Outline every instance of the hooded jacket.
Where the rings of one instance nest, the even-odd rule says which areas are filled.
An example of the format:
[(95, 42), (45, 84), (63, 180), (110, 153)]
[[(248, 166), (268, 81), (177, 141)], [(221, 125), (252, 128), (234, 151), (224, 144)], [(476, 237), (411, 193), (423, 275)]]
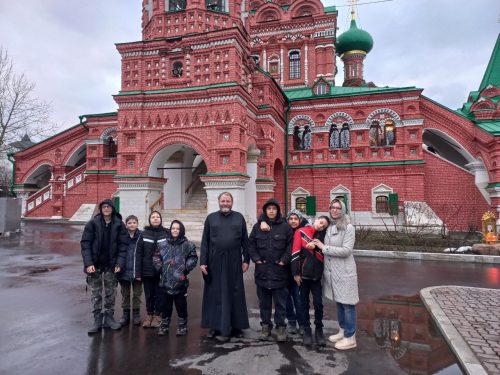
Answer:
[(130, 282), (136, 280), (136, 256), (138, 240), (141, 234), (141, 230), (137, 229), (132, 237), (127, 233), (127, 255), (126, 259), (125, 266), (121, 271), (119, 275), (119, 281), (128, 281)]
[[(270, 199), (263, 205), (263, 215), (258, 219), (263, 219), (270, 227), (270, 231), (261, 231), (259, 222), (254, 225), (249, 238), (249, 250), (250, 258), (256, 263), (255, 270), (255, 281), (257, 285), (265, 288), (272, 289), (287, 287), (289, 279), (287, 264), (290, 262), (293, 237), (293, 233), (292, 229), (282, 216), (279, 204), (275, 199)], [(278, 210), (277, 216), (274, 220), (270, 220), (267, 216), (266, 209), (271, 204), (276, 206)], [(283, 265), (278, 264), (282, 261)], [(260, 261), (263, 263), (256, 264)]]
[(175, 239), (170, 237), (165, 241), (158, 244), (158, 249), (153, 258), (153, 263), (156, 271), (160, 273), (160, 279), (159, 286), (165, 288), (167, 293), (171, 295), (175, 295), (185, 293), (189, 285), (189, 281), (187, 276), (189, 272), (193, 270), (196, 266), (198, 259), (196, 251), (196, 246), (185, 237), (185, 228), (181, 221), (174, 220), (172, 223), (178, 223), (180, 227), (180, 231), (179, 236)]
[(166, 241), (170, 237), (170, 233), (168, 229), (162, 226), (162, 218), (160, 213), (160, 225), (156, 227), (151, 225), (150, 217), (149, 220), (149, 225), (144, 227), (144, 229), (138, 240), (136, 255), (136, 278), (149, 277), (153, 277), (157, 276), (157, 272), (154, 267), (153, 262), (153, 257), (157, 249), (158, 245)]
[(110, 238), (108, 251), (109, 267), (113, 268), (118, 265), (123, 270), (127, 254), (127, 238), (126, 229), (120, 214), (116, 212), (113, 202), (109, 199), (105, 199), (99, 205), (99, 213), (85, 225), (81, 241), (81, 250), (84, 266), (84, 271), (86, 274), (86, 270), (89, 266), (98, 264), (101, 251), (105, 251), (104, 240), (104, 232), (106, 229), (106, 225), (102, 211), (102, 206), (105, 204), (112, 206), (111, 222), (107, 225), (111, 225), (110, 232)]

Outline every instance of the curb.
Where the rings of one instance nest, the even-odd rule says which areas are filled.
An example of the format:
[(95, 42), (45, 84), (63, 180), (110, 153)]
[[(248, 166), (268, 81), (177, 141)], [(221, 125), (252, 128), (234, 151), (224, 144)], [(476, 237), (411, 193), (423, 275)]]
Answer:
[(397, 259), (403, 259), (433, 261), (461, 262), (474, 263), (485, 263), (500, 264), (500, 256), (488, 255), (464, 254), (444, 254), (436, 253), (414, 252), (387, 251), (371, 250), (354, 250), (353, 252), (355, 256), (366, 257), (373, 257)]
[(432, 290), (447, 287), (454, 287), (452, 286), (438, 286), (421, 289), (420, 293), (421, 299), (435, 321), (438, 327), (462, 366), (466, 374), (475, 375), (487, 375), (486, 371), (466, 342), (443, 311), (438, 303), (431, 293)]

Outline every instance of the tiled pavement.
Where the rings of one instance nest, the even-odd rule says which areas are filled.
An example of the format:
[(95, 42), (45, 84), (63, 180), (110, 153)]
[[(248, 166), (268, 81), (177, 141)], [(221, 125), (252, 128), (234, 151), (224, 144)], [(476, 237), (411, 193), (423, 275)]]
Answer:
[(458, 359), (466, 373), (475, 375), (488, 374), (500, 374), (500, 290), (494, 289), (453, 286), (439, 286), (424, 289), (420, 292), (422, 299), (426, 305)]

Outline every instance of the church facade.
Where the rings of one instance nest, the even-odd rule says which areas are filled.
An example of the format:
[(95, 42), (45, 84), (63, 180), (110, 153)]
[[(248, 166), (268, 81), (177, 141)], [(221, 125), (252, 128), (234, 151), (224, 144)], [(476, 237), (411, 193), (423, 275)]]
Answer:
[[(224, 190), (234, 195), (234, 208), (253, 221), (265, 200), (274, 196), (288, 209), (297, 208), (311, 215), (328, 210), (329, 201), (335, 197), (343, 198), (356, 225), (377, 227), (428, 225), (456, 230), (466, 230), (479, 227), (481, 214), (487, 210), (500, 211), (500, 143), (497, 138), (500, 133), (500, 46), (498, 41), (478, 91), (472, 92), (461, 110), (450, 110), (422, 94), (422, 89), (414, 87), (378, 87), (364, 78), (365, 60), (374, 44), (371, 35), (357, 27), (354, 16), (349, 30), (337, 36), (337, 9), (323, 6), (319, 0), (251, 0), (143, 0), (142, 40), (116, 45), (121, 57), (121, 90), (113, 96), (119, 108), (116, 112), (82, 115), (77, 125), (13, 155), (15, 170), (14, 190), (23, 200), (23, 215), (27, 218), (55, 217), (67, 219), (104, 198), (115, 197), (123, 215), (135, 214), (144, 221), (151, 209), (186, 211), (195, 196), (202, 196), (206, 213), (218, 209), (217, 196)], [(340, 56), (344, 66), (343, 86), (334, 85), (338, 70), (335, 55)]]

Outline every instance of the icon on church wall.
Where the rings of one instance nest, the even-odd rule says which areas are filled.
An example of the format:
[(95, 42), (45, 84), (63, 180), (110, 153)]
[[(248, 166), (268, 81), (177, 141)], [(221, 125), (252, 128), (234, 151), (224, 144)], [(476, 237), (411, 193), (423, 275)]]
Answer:
[(496, 217), (495, 213), (491, 211), (488, 211), (483, 214), (482, 219), (482, 225), (484, 238), (484, 242), (489, 243), (498, 241), (498, 239), (496, 227)]

